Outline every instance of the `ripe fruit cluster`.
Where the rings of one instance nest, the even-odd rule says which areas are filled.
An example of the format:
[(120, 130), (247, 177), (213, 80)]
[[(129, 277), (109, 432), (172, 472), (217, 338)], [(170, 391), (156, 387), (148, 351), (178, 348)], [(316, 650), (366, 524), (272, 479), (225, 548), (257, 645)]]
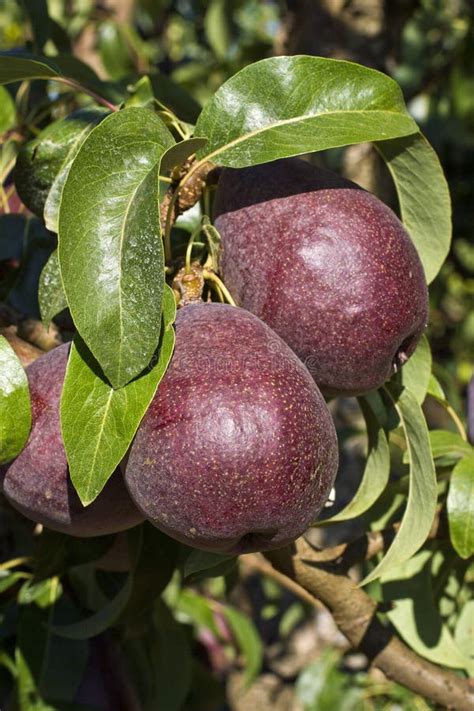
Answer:
[(247, 169), (222, 171), (215, 201), (215, 223), (222, 237), (221, 274), (239, 306), (197, 303), (181, 308), (176, 319), (176, 345), (172, 361), (145, 416), (125, 460), (93, 504), (83, 509), (69, 479), (59, 423), (59, 402), (69, 346), (62, 346), (44, 356), (28, 368), (34, 423), (26, 448), (3, 472), (3, 492), (10, 502), (29, 518), (72, 535), (97, 535), (122, 530), (146, 518), (173, 538), (198, 548), (226, 553), (239, 553), (280, 547), (300, 536), (325, 504), (337, 473), (337, 435), (320, 389), (327, 395), (360, 393), (380, 386), (413, 352), (427, 321), (427, 290), (421, 263), (407, 233), (395, 215), (381, 201), (346, 180), (294, 158)]

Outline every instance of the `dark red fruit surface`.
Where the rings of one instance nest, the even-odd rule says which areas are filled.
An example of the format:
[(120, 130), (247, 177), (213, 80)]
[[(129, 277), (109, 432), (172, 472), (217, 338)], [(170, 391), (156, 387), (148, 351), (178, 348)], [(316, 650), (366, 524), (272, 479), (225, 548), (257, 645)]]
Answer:
[(152, 523), (169, 535), (194, 547), (225, 553), (239, 553), (279, 547), (301, 535), (318, 514), (327, 499), (336, 473), (338, 457), (335, 429), (324, 400), (309, 373), (282, 340), (260, 320), (244, 310), (226, 304), (191, 304), (178, 312), (176, 323), (176, 347), (171, 363), (141, 424), (130, 451), (125, 471), (126, 483), (135, 502)]
[(87, 507), (83, 507), (70, 481), (64, 447), (61, 439), (59, 410), (61, 390), (66, 368), (69, 346), (65, 344), (49, 352), (30, 365), (27, 370), (32, 406), (32, 429), (26, 447), (14, 461), (0, 470), (4, 495), (13, 506), (29, 519), (43, 524), (49, 528), (75, 536), (85, 537), (109, 534), (124, 530), (142, 522), (143, 518), (133, 504), (126, 490), (119, 469), (111, 478), (97, 499)]
[(428, 320), (428, 297), (423, 268), (411, 239), (394, 213), (376, 197), (337, 175), (315, 167), (299, 159), (287, 159), (251, 168), (223, 170), (219, 180), (215, 203), (215, 224), (222, 237), (221, 273), (227, 286), (238, 304), (261, 318), (283, 338), (307, 366), (324, 394), (357, 394), (379, 387), (412, 354)]

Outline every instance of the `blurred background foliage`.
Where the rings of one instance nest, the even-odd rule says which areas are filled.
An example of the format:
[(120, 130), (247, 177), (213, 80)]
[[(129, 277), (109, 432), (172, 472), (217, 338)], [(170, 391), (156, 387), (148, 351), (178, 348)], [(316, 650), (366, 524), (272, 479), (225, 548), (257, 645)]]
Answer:
[[(409, 108), (440, 156), (452, 194), (454, 240), (447, 260), (432, 286), (429, 333), (436, 373), (450, 401), (462, 416), (474, 349), (474, 179), (474, 10), (471, 0), (360, 1), (253, 0), (47, 0), (31, 0), (0, 0), (0, 48), (7, 51), (25, 47), (51, 55), (71, 53), (92, 67), (101, 78), (111, 80), (119, 94), (125, 88), (132, 97), (140, 74), (158, 71), (153, 85), (167, 94), (180, 86), (194, 101), (182, 98), (191, 116), (228, 77), (253, 61), (281, 53), (310, 53), (356, 60), (390, 73), (402, 86)], [(234, 568), (207, 581), (196, 581), (193, 590), (180, 592), (171, 580), (164, 598), (193, 641), (193, 679), (184, 709), (201, 711), (227, 708), (221, 682), (233, 668), (241, 669), (227, 686), (227, 700), (236, 711), (266, 708), (270, 698), (272, 709), (314, 711), (427, 710), (428, 703), (367, 670), (367, 661), (348, 651), (329, 614), (312, 610), (269, 578), (241, 563), (239, 581)], [(14, 104), (4, 92), (0, 97), (0, 131), (3, 135), (0, 168), (5, 176), (11, 159), (7, 142), (29, 139), (53, 118), (77, 107), (77, 98), (60, 104), (58, 110), (48, 101), (42, 114), (43, 84), (32, 83), (28, 98), (18, 91)], [(374, 154), (357, 147), (316, 157), (318, 161), (345, 171), (351, 178), (377, 190), (389, 202), (394, 202), (393, 189), (377, 177), (381, 168)], [(352, 401), (341, 401), (336, 414), (343, 451), (342, 465), (353, 472), (363, 468), (364, 433), (360, 415)], [(34, 113), (34, 121), (18, 127), (14, 113), (26, 100)], [(241, 683), (261, 671), (262, 651), (255, 630), (265, 645), (265, 666), (257, 684), (244, 694)], [(136, 657), (133, 638), (123, 642), (132, 659)], [(247, 625), (241, 610), (254, 619), (255, 627)], [(14, 521), (3, 524), (22, 529), (13, 512)], [(5, 555), (21, 554), (23, 549), (8, 550)], [(183, 663), (177, 639), (178, 666)], [(0, 691), (4, 674), (0, 657)], [(154, 665), (158, 651), (149, 651)]]

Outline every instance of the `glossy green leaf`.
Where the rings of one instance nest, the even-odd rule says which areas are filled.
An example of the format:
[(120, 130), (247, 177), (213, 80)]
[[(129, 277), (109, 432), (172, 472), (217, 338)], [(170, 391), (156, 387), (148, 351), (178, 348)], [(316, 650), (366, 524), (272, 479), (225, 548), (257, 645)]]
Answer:
[(420, 405), (422, 404), (427, 394), (431, 375), (432, 362), (430, 345), (425, 335), (423, 335), (415, 351), (399, 372), (401, 384), (410, 390)]
[(437, 378), (433, 375), (431, 375), (428, 386), (427, 394), (442, 402), (446, 402), (446, 396), (440, 383)]
[(226, 606), (222, 608), (222, 612), (228, 623), (245, 660), (244, 681), (243, 683), (244, 687), (248, 687), (260, 672), (263, 660), (263, 647), (262, 642), (254, 624), (251, 619), (237, 609)]
[(147, 366), (158, 344), (161, 321), (162, 299), (164, 284), (164, 262), (158, 204), (159, 165), (163, 152), (175, 142), (160, 119), (150, 110), (143, 108), (128, 108), (107, 117), (87, 136), (70, 168), (62, 194), (59, 221), (59, 259), (63, 283), (69, 307), (77, 329), (113, 387), (118, 388), (129, 382)]
[(423, 412), (414, 395), (405, 388), (400, 392), (392, 385), (385, 388), (398, 414), (404, 431), (409, 457), (410, 472), (408, 500), (399, 528), (393, 541), (382, 560), (361, 583), (362, 586), (379, 577), (392, 567), (403, 563), (412, 557), (424, 543), (429, 533), (435, 515), (437, 500), (437, 485), (433, 460), (431, 453), (427, 426)]
[(354, 497), (345, 508), (330, 518), (319, 522), (315, 525), (323, 525), (354, 518), (366, 512), (375, 503), (386, 487), (389, 479), (390, 469), (390, 452), (387, 437), (385, 431), (379, 422), (366, 399), (361, 397), (359, 402), (366, 423), (369, 443), (369, 448), (362, 480)]
[[(133, 587), (133, 582), (134, 566), (127, 576), (123, 585), (115, 596), (107, 601), (105, 605), (96, 612), (88, 617), (72, 624), (54, 625), (51, 628), (53, 632), (59, 636), (75, 640), (84, 640), (97, 636), (113, 625), (117, 621), (124, 610), (129, 600)], [(129, 557), (132, 562), (137, 561), (142, 542), (142, 533), (140, 528), (137, 527), (128, 531), (127, 536), (129, 551)]]
[(438, 158), (432, 147), (420, 132), (409, 136), (379, 143), (377, 148), (387, 164), (395, 183), (399, 200), (402, 219), (416, 247), (423, 265), (428, 284), (432, 281), (439, 271), (448, 253), (451, 240), (451, 204), (448, 185)]
[[(51, 123), (32, 140), (23, 145), (18, 154), (14, 174), (15, 186), (20, 197), (26, 206), (37, 215), (42, 217), (48, 195), (58, 175), (68, 168), (88, 132), (101, 120), (106, 116), (105, 110), (96, 109), (84, 109), (73, 113), (63, 119)], [(57, 232), (57, 221), (53, 226), (53, 231)], [(46, 224), (50, 227), (51, 219)], [(60, 199), (60, 193), (56, 200)]]
[(382, 579), (383, 601), (392, 602), (388, 617), (401, 636), (414, 651), (434, 663), (458, 669), (464, 669), (470, 674), (474, 673), (474, 664), (462, 652), (454, 640), (448, 628), (443, 622), (435, 605), (432, 584), (433, 577), (431, 568), (432, 554), (431, 550), (426, 550), (400, 565), (395, 566), (385, 573)]
[(6, 84), (19, 81), (37, 79), (52, 79), (61, 77), (61, 72), (54, 64), (54, 62), (48, 59), (26, 56), (17, 56), (4, 52), (0, 53), (0, 84)]
[(50, 256), (41, 273), (39, 281), (38, 297), (41, 319), (47, 328), (53, 318), (67, 307), (67, 303), (61, 279), (57, 250), (54, 250)]
[(102, 109), (82, 109), (61, 120), (50, 125), (46, 130), (51, 129), (47, 143), (48, 148), (42, 148), (40, 139), (44, 132), (35, 140), (40, 142), (39, 147), (49, 159), (48, 172), (48, 189), (43, 208), (43, 215), (47, 229), (58, 233), (59, 208), (62, 192), (70, 167), (88, 133), (108, 114)]
[(8, 462), (19, 454), (25, 445), (28, 438), (31, 426), (31, 408), (27, 377), (20, 361), (4, 336), (0, 336), (0, 462)]
[(461, 558), (467, 559), (474, 554), (474, 453), (458, 462), (454, 468), (451, 476), (447, 504), (448, 517), (450, 536), (453, 546)]
[(209, 143), (198, 155), (222, 166), (242, 167), (315, 151), (366, 141), (384, 140), (414, 133), (418, 127), (406, 111), (401, 91), (394, 81), (381, 73), (353, 63), (337, 60), (306, 56), (268, 58), (247, 66), (221, 86), (203, 110), (196, 124), (195, 136), (208, 137)]
[(16, 119), (16, 110), (14, 101), (10, 93), (2, 86), (0, 86), (0, 134), (2, 134), (9, 130), (15, 125)]
[(61, 428), (72, 482), (83, 504), (87, 505), (96, 498), (124, 456), (168, 366), (173, 351), (175, 335), (172, 325), (175, 317), (175, 302), (171, 290), (166, 286), (162, 336), (156, 358), (142, 374), (122, 388), (114, 390), (101, 373), (100, 369), (83, 342), (77, 339), (71, 349), (61, 399)]

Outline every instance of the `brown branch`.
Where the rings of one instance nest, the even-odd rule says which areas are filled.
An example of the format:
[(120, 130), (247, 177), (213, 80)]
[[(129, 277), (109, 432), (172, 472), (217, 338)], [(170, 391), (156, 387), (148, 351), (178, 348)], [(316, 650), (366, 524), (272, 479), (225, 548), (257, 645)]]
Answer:
[[(297, 583), (329, 609), (338, 627), (353, 647), (362, 651), (374, 665), (384, 672), (386, 676), (416, 693), (434, 702), (458, 711), (471, 711), (474, 707), (474, 686), (464, 679), (425, 660), (407, 647), (397, 636), (393, 628), (382, 623), (377, 616), (377, 603), (373, 600), (335, 564), (318, 562), (316, 552), (301, 537), (294, 544), (280, 550), (266, 552), (265, 556), (272, 564), (275, 569)], [(309, 566), (308, 561), (315, 561)]]

